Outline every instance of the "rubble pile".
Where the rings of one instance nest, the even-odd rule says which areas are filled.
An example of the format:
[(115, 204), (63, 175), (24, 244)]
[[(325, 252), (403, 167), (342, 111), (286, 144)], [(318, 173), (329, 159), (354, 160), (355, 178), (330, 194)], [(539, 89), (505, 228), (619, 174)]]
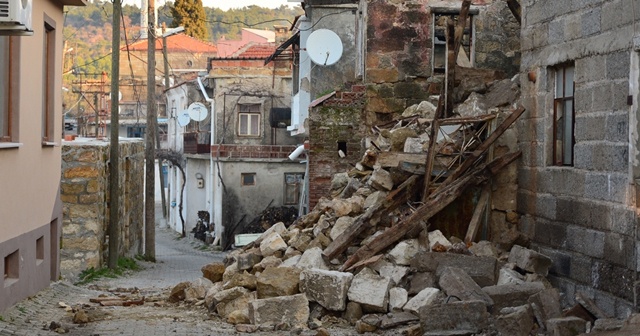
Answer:
[[(352, 171), (334, 175), (331, 185), (331, 198), (322, 198), (311, 212), (288, 226), (281, 222), (272, 225), (254, 242), (229, 254), (225, 262), (203, 266), (203, 278), (193, 283), (181, 283), (173, 290), (174, 301), (199, 302), (243, 332), (277, 330), (317, 330), (317, 334), (326, 334), (326, 327), (336, 324), (355, 327), (358, 333), (393, 329), (393, 334), (414, 335), (469, 335), (476, 334), (527, 335), (547, 332), (554, 335), (575, 335), (574, 331), (586, 331), (589, 312), (582, 315), (575, 312), (563, 315), (560, 305), (560, 293), (545, 279), (552, 262), (549, 258), (523, 246), (515, 245), (508, 251), (489, 241), (474, 242), (480, 215), (474, 216), (465, 237), (447, 237), (439, 230), (429, 230), (429, 220), (471, 186), (482, 184), (517, 158), (520, 152), (508, 153), (489, 161), (485, 154), (492, 144), (523, 112), (521, 108), (503, 117), (500, 126), (487, 127), (501, 110), (509, 110), (517, 96), (515, 92), (510, 99), (491, 98), (492, 103), (499, 101), (502, 108), (482, 115), (476, 110), (494, 107), (484, 96), (474, 94), (455, 111), (462, 114), (468, 104), (470, 113), (447, 119), (434, 119), (437, 107), (427, 101), (409, 108), (401, 120), (374, 128), (375, 136), (369, 139), (370, 147)], [(514, 81), (508, 79), (499, 83), (502, 90), (513, 91)], [(425, 154), (431, 150), (432, 154), (425, 164)], [(484, 207), (479, 205), (475, 212), (481, 214)], [(430, 131), (434, 124), (439, 126), (437, 131)]]

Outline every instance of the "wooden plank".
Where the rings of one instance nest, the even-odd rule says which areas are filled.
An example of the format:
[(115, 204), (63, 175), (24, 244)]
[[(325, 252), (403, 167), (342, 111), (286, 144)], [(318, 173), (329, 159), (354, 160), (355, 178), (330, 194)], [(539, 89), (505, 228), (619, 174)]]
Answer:
[(485, 141), (477, 147), (465, 161), (447, 178), (439, 188), (442, 188), (461, 176), (466, 170), (470, 168), (483, 153), (487, 151), (490, 147), (525, 111), (524, 107), (519, 107), (508, 116)]
[(362, 261), (359, 262), (353, 265), (348, 269), (345, 271), (350, 271), (359, 267), (364, 266), (378, 262), (379, 260), (383, 258), (383, 256), (382, 254), (378, 254), (378, 255), (372, 257), (366, 260)]
[(417, 164), (424, 164), (424, 154), (418, 153), (410, 153), (388, 152), (380, 152), (377, 159), (376, 163), (384, 168), (394, 167), (398, 167), (402, 162)]
[(473, 214), (464, 240), (467, 245), (474, 241), (476, 235), (481, 223), (481, 217), (485, 210), (489, 199), (490, 193), (490, 184), (487, 183), (483, 188), (479, 199), (476, 207)]
[(361, 247), (341, 266), (340, 270), (344, 271), (360, 261), (365, 260), (378, 253), (401, 239), (410, 231), (421, 225), (421, 223), (428, 220), (453, 201), (470, 185), (484, 182), (496, 172), (517, 159), (521, 155), (521, 151), (504, 155), (489, 163), (475, 169), (470, 173), (439, 190), (433, 193), (424, 204), (417, 208), (409, 217), (388, 229), (374, 239), (368, 244)]
[(418, 176), (414, 175), (408, 179), (396, 189), (387, 195), (383, 202), (378, 203), (369, 208), (365, 213), (356, 219), (354, 223), (345, 230), (345, 231), (329, 244), (322, 254), (326, 260), (331, 260), (345, 251), (350, 245), (353, 240), (368, 227), (377, 221), (379, 217), (386, 213), (390, 212), (402, 204), (406, 203), (414, 193), (414, 187), (418, 180)]

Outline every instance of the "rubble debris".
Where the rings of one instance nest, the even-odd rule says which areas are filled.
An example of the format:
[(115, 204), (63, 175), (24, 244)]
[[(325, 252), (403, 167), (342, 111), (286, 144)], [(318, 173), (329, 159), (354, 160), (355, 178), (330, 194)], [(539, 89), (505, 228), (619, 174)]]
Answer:
[(550, 258), (537, 252), (514, 244), (509, 255), (509, 262), (515, 264), (518, 268), (531, 273), (536, 273), (545, 276), (547, 275), (552, 262)]
[(556, 336), (574, 336), (579, 335), (586, 332), (587, 326), (587, 322), (580, 318), (571, 316), (567, 317), (550, 319), (546, 321), (547, 329), (551, 335)]
[(425, 306), (419, 311), (422, 328), (425, 332), (423, 335), (444, 335), (452, 331), (457, 331), (459, 335), (479, 333), (487, 326), (489, 319), (489, 314), (486, 309), (485, 301), (461, 301), (457, 302), (447, 303)]
[(329, 310), (338, 311), (343, 311), (346, 307), (347, 292), (354, 277), (351, 273), (324, 270), (320, 269), (303, 270), (300, 274), (300, 290), (305, 293), (307, 298), (311, 301), (317, 302), (325, 308)]
[(269, 324), (274, 325), (285, 323), (291, 327), (300, 326), (305, 327), (309, 318), (309, 302), (304, 294), (299, 294), (295, 295), (275, 297), (262, 299), (258, 299), (254, 300), (249, 303), (249, 318), (252, 324), (257, 325)]

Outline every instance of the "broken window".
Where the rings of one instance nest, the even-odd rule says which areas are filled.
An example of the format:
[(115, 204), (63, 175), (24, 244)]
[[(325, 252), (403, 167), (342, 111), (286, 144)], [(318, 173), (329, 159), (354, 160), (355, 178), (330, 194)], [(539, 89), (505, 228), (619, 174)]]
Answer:
[(556, 67), (555, 80), (554, 119), (553, 129), (554, 129), (553, 149), (554, 165), (560, 165), (569, 166), (573, 165), (573, 148), (575, 143), (574, 134), (575, 115), (574, 106), (574, 64), (568, 64)]
[(238, 107), (239, 114), (238, 115), (238, 135), (243, 136), (260, 136), (260, 114), (261, 104), (239, 104)]
[(285, 173), (284, 180), (285, 180), (284, 191), (284, 205), (297, 205), (299, 201), (300, 192), (304, 178), (304, 173)]
[[(433, 9), (434, 13), (433, 22), (433, 53), (432, 57), (433, 71), (436, 73), (444, 73), (446, 68), (447, 56), (446, 30), (448, 19), (452, 19), (455, 25), (457, 25), (459, 14), (437, 9)], [(467, 20), (458, 56), (457, 64), (461, 66), (470, 67), (473, 65), (473, 16), (469, 13)]]

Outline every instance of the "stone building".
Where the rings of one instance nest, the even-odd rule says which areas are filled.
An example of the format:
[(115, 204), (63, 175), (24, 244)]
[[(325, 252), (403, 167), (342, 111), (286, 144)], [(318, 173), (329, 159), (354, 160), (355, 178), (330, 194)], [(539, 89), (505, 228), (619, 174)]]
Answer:
[(625, 316), (638, 309), (637, 286), (639, 265), (638, 260), (637, 184), (640, 173), (638, 150), (638, 96), (640, 40), (635, 22), (640, 15), (640, 6), (634, 1), (523, 1), (521, 82), (522, 86), (522, 102), (527, 111), (519, 123), (519, 144), (524, 154), (519, 172), (518, 211), (522, 216), (519, 229), (531, 237), (536, 248), (554, 260), (549, 278), (564, 292), (565, 303), (572, 304), (577, 291), (584, 291), (604, 311), (613, 316)]
[[(63, 204), (62, 230), (60, 267), (62, 277), (74, 281), (81, 271), (91, 268), (101, 268), (108, 258), (109, 199), (109, 171), (110, 143), (106, 141), (84, 138), (78, 138), (72, 141), (64, 141), (62, 148), (62, 166), (61, 199)], [(140, 200), (144, 198), (144, 142), (137, 140), (122, 140), (119, 147), (120, 179), (119, 220), (120, 230), (118, 255), (131, 257), (142, 254), (144, 213), (143, 204)]]

